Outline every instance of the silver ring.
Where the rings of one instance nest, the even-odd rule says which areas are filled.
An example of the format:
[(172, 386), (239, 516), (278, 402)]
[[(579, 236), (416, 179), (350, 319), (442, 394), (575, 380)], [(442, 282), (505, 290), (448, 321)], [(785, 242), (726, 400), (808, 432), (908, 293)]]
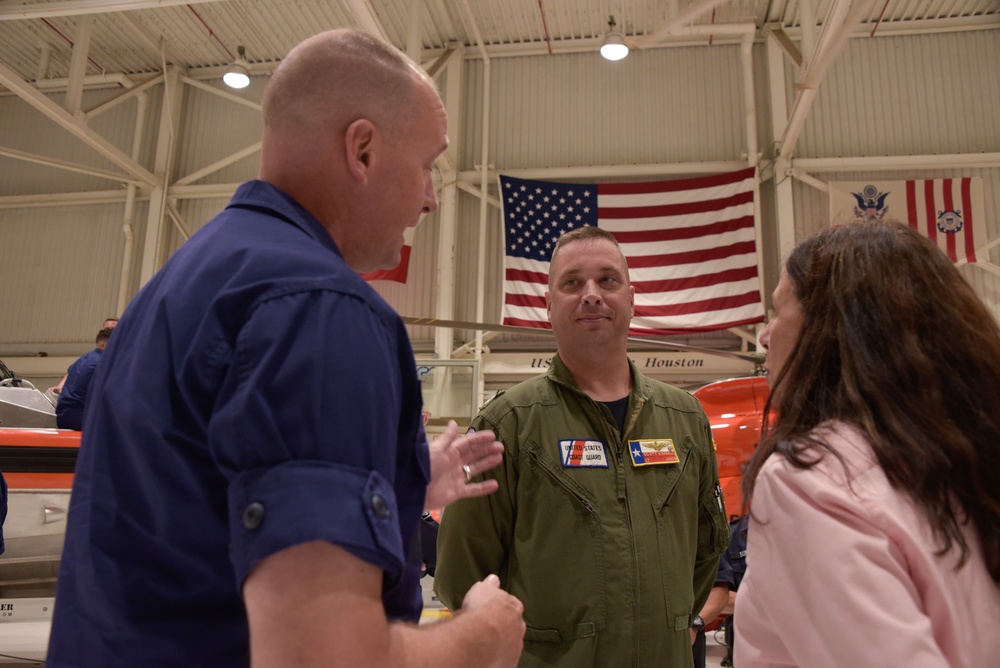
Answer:
[(463, 469), (465, 476), (466, 483), (470, 482), (472, 478), (472, 471), (470, 465), (463, 465)]

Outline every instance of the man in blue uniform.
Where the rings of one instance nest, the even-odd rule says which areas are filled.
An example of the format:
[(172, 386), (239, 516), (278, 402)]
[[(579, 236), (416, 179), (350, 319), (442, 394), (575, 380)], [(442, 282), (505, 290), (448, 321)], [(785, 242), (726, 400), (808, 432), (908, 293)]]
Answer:
[(704, 668), (706, 664), (706, 638), (705, 627), (720, 616), (726, 616), (725, 627), (725, 644), (727, 648), (727, 656), (721, 665), (726, 666), (733, 666), (734, 620), (733, 613), (738, 589), (746, 570), (746, 555), (748, 515), (744, 515), (730, 521), (730, 545), (720, 558), (718, 571), (715, 584), (706, 602), (692, 627), (694, 662), (694, 668)]
[(99, 331), (96, 337), (96, 348), (77, 359), (68, 369), (65, 381), (62, 385), (56, 409), (57, 427), (61, 429), (82, 430), (83, 416), (95, 370), (101, 358), (112, 331), (109, 327)]
[(457, 437), (455, 424), (428, 448), (421, 422), (421, 395), (404, 324), (358, 273), (397, 265), (405, 231), (438, 206), (431, 178), (432, 164), (447, 145), (446, 113), (432, 81), (400, 52), (357, 31), (341, 30), (315, 36), (296, 47), (275, 70), (263, 98), (264, 132), (259, 180), (241, 185), (227, 208), (179, 250), (130, 304), (96, 376), (76, 472), (47, 666), (249, 666), (319, 666), (511, 666), (521, 651), (521, 602), (500, 590), (494, 575), (470, 587), (462, 616), (438, 624), (415, 626), (421, 607), (418, 525), (422, 509), (493, 491), (495, 486), (467, 482), (500, 461), (502, 448), (491, 435)]

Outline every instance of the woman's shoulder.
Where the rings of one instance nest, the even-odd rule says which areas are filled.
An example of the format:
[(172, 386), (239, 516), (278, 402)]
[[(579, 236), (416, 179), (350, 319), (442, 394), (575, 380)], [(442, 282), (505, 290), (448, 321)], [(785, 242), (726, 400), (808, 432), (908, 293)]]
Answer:
[(809, 464), (805, 467), (800, 466), (778, 453), (772, 455), (761, 470), (761, 476), (781, 479), (789, 476), (825, 479), (838, 486), (852, 483), (872, 470), (878, 468), (878, 463), (868, 439), (857, 426), (843, 421), (831, 421), (819, 425), (810, 432), (809, 437), (799, 445), (800, 458)]

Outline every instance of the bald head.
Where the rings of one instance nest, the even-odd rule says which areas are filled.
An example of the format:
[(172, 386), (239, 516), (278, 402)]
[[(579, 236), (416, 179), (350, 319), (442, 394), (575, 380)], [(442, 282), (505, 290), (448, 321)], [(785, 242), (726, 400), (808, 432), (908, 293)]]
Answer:
[(446, 112), (433, 80), (397, 49), (354, 29), (330, 31), (310, 38), (293, 49), (277, 68), (265, 91), (263, 102), (264, 132), (258, 178), (283, 191), (313, 216), (329, 233), (348, 264), (360, 272), (397, 266), (406, 228), (416, 226), (422, 215), (438, 209), (433, 180), (433, 163), (448, 145)]
[(299, 44), (282, 60), (269, 81), (262, 102), (266, 141), (278, 135), (284, 143), (300, 136), (305, 144), (342, 133), (350, 123), (360, 118), (369, 119), (390, 136), (398, 132), (413, 104), (416, 86), (422, 80), (434, 85), (425, 73), (396, 48), (355, 29), (341, 29), (316, 35)]

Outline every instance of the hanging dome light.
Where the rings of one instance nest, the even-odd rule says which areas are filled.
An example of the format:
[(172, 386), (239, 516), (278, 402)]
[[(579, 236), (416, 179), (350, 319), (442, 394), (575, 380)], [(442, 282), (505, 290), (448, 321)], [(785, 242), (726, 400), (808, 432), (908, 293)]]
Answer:
[(615, 29), (615, 21), (612, 14), (609, 18), (609, 29), (604, 42), (600, 49), (601, 56), (607, 59), (613, 61), (621, 60), (627, 56), (629, 52), (629, 48), (625, 42), (624, 35)]
[(249, 85), (250, 79), (248, 71), (249, 65), (245, 59), (245, 49), (241, 44), (238, 48), (238, 56), (232, 65), (228, 68), (223, 76), (223, 80), (225, 84), (232, 88), (239, 89), (245, 88)]

